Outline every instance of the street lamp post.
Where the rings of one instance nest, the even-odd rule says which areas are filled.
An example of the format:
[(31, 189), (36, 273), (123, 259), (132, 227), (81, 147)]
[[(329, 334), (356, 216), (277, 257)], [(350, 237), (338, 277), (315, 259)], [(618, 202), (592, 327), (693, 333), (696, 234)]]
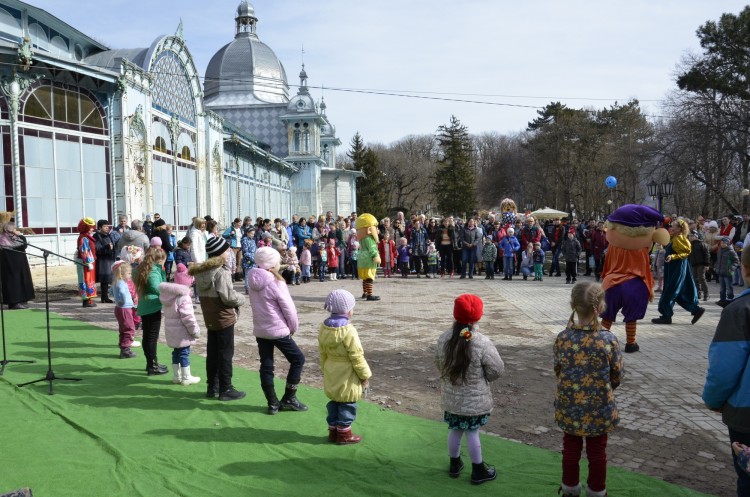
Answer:
[(674, 184), (668, 177), (660, 184), (658, 184), (653, 180), (647, 185), (649, 194), (652, 198), (652, 199), (657, 200), (658, 212), (663, 215), (663, 201), (672, 196)]

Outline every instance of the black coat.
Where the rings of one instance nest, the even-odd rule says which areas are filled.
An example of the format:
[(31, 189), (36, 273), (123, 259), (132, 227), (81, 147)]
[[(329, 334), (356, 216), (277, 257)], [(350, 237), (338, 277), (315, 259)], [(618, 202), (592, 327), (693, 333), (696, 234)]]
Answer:
[(114, 263), (116, 258), (114, 249), (115, 245), (112, 239), (109, 235), (105, 235), (98, 231), (92, 235), (95, 241), (96, 259), (96, 281), (100, 283), (110, 284), (112, 277), (111, 267)]
[(171, 241), (166, 229), (155, 229), (152, 234), (152, 237), (157, 237), (161, 240), (162, 244), (162, 249), (167, 255), (175, 249), (171, 244)]
[[(2, 298), (0, 301), (10, 306), (15, 304), (22, 303), (35, 299), (34, 288), (27, 257), (24, 253), (18, 253), (25, 251), (27, 244), (25, 237), (21, 235), (13, 235), (11, 238), (13, 243), (11, 245), (0, 247), (0, 268), (0, 275), (2, 291)], [(7, 248), (13, 250), (3, 250)]]

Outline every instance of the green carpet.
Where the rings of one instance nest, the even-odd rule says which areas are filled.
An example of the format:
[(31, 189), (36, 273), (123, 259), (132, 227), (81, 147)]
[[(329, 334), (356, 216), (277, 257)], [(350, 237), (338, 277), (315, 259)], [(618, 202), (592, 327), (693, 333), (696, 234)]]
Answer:
[[(381, 409), (376, 405), (361, 402), (355, 432), (365, 437), (362, 444), (348, 446), (328, 444), (324, 392), (311, 388), (300, 388), (299, 397), (310, 406), (310, 412), (266, 415), (257, 373), (235, 368), (235, 384), (249, 393), (244, 400), (226, 403), (204, 398), (205, 384), (184, 387), (171, 384), (171, 374), (147, 378), (141, 350), (135, 359), (119, 360), (116, 333), (56, 315), (52, 315), (53, 364), (55, 375), (81, 377), (81, 382), (55, 381), (55, 396), (48, 395), (48, 381), (17, 389), (16, 384), (41, 378), (47, 373), (45, 313), (32, 310), (5, 312), (9, 359), (35, 359), (35, 364), (9, 364), (0, 383), (0, 422), (2, 426), (2, 449), (0, 453), (0, 492), (29, 485), (37, 497), (90, 496), (179, 496), (299, 495), (456, 496), (464, 495), (555, 496), (560, 479), (560, 454), (488, 436), (482, 438), (484, 458), (499, 469), (498, 480), (476, 487), (469, 484), (470, 465), (456, 481), (447, 477), (446, 425)], [(608, 485), (610, 496), (696, 496), (701, 494), (623, 470), (609, 468)], [(206, 367), (203, 358), (192, 356), (193, 371), (202, 377)], [(169, 362), (170, 350), (163, 346), (159, 352), (162, 362)]]

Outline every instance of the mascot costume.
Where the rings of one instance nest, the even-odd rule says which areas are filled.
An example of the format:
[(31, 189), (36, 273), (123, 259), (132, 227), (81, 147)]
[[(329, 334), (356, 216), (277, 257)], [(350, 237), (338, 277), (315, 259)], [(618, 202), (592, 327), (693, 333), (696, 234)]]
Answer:
[(698, 294), (692, 274), (688, 259), (691, 252), (691, 244), (687, 237), (689, 230), (687, 222), (682, 218), (669, 223), (669, 230), (671, 238), (665, 248), (664, 285), (658, 308), (661, 317), (652, 319), (654, 324), (671, 324), (674, 304), (676, 303), (692, 314), (692, 324), (696, 323), (706, 310), (698, 305)]
[(93, 238), (92, 233), (96, 226), (96, 222), (91, 218), (82, 218), (77, 227), (79, 234), (75, 258), (77, 263), (78, 284), (80, 295), (83, 301), (83, 307), (97, 307), (93, 300), (97, 295), (97, 291), (95, 282), (96, 278), (96, 260), (95, 241)]
[(619, 311), (622, 311), (626, 328), (626, 341), (625, 352), (632, 353), (639, 350), (636, 338), (637, 321), (644, 318), (649, 302), (653, 300), (653, 291), (654, 281), (650, 266), (649, 250), (654, 242), (664, 245), (668, 242), (668, 232), (662, 228), (656, 229), (663, 221), (662, 214), (648, 206), (629, 204), (619, 208), (610, 215), (606, 224), (606, 237), (609, 244), (602, 273), (602, 286), (605, 291), (606, 309), (601, 316), (603, 327), (609, 330)]
[(506, 198), (502, 200), (500, 207), (501, 209), (501, 220), (504, 228), (512, 227), (516, 225), (517, 219), (517, 208), (513, 199)]
[(375, 301), (380, 300), (380, 297), (372, 295), (373, 289), (373, 285), (376, 274), (376, 269), (381, 261), (378, 250), (378, 221), (373, 215), (365, 213), (359, 216), (355, 221), (356, 237), (360, 244), (359, 254), (357, 264), (358, 277), (362, 280), (363, 290), (363, 298), (369, 301)]

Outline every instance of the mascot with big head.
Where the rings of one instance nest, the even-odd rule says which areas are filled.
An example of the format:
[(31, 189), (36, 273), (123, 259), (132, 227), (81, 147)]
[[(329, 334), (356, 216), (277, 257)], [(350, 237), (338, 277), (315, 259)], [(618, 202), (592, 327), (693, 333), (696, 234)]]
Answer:
[(654, 281), (650, 266), (649, 250), (654, 242), (666, 245), (669, 241), (669, 234), (664, 228), (657, 228), (663, 221), (662, 214), (650, 207), (641, 205), (627, 204), (614, 211), (608, 218), (606, 225), (606, 235), (609, 245), (602, 273), (602, 286), (605, 291), (606, 310), (601, 315), (603, 327), (609, 330), (616, 318), (618, 312), (622, 311), (626, 328), (626, 341), (625, 352), (630, 353), (640, 350), (636, 338), (637, 321), (644, 318), (649, 302), (653, 300)]
[(373, 295), (373, 286), (376, 274), (376, 269), (381, 262), (378, 250), (378, 221), (372, 214), (364, 213), (359, 216), (355, 222), (356, 236), (360, 244), (357, 266), (358, 276), (362, 280), (363, 290), (363, 298), (369, 301), (376, 301), (381, 298)]
[(501, 221), (504, 228), (515, 226), (517, 219), (517, 208), (516, 204), (513, 199), (506, 198), (501, 201), (500, 207), (501, 213)]

